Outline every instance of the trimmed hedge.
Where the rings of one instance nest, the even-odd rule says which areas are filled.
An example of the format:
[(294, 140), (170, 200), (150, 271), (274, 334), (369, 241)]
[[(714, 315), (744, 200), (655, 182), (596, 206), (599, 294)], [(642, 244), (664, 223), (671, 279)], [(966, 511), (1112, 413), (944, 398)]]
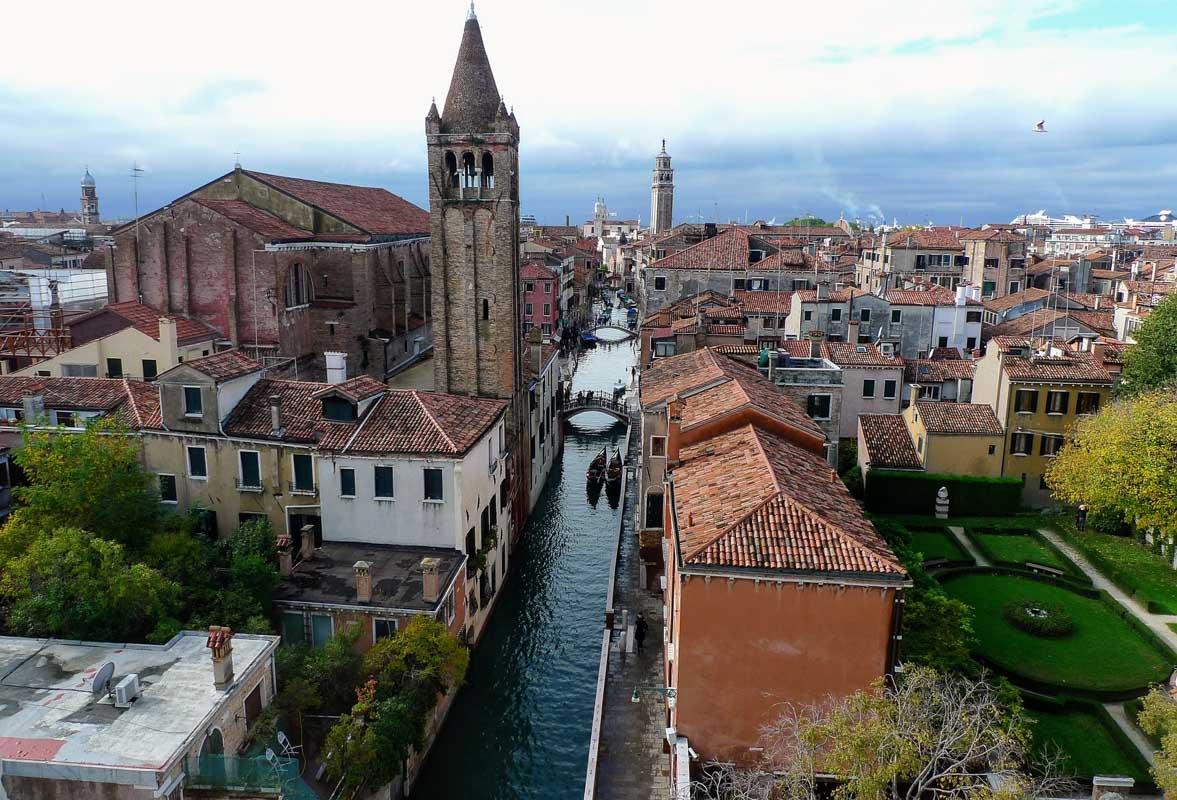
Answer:
[(1018, 477), (994, 478), (932, 473), (883, 470), (871, 470), (866, 477), (865, 504), (868, 510), (878, 513), (934, 514), (937, 491), (943, 486), (948, 489), (950, 517), (967, 516), (1006, 516), (1018, 513), (1022, 504), (1022, 481)]
[(1010, 600), (1002, 608), (1003, 617), (1012, 625), (1032, 635), (1045, 638), (1060, 638), (1068, 636), (1074, 632), (1074, 621), (1070, 614), (1061, 604), (1036, 601)]
[(1046, 567), (1054, 566), (1063, 572), (1062, 576), (1091, 587), (1091, 580), (1064, 552), (1033, 528), (985, 528), (965, 527), (965, 535), (988, 560), (995, 565), (1030, 570), (1025, 561), (1010, 561), (1003, 558), (990, 547), (984, 537), (998, 535), (1024, 536), (1034, 540), (1044, 550), (1054, 556), (1058, 564), (1054, 565), (1044, 559), (1037, 561)]
[[(1133, 793), (1153, 794), (1157, 793), (1157, 788), (1151, 777), (1150, 768), (1147, 760), (1134, 743), (1121, 729), (1101, 703), (1066, 695), (1059, 695), (1051, 697), (1023, 691), (1022, 695), (1026, 709), (1030, 711), (1036, 710), (1048, 714), (1082, 713), (1090, 715), (1097, 721), (1109, 737), (1118, 747), (1125, 759), (1134, 766), (1137, 772)], [(1081, 774), (1076, 777), (1088, 782), (1094, 776)], [(1081, 769), (1085, 765), (1074, 764)]]
[[(1122, 590), (1144, 605), (1151, 614), (1177, 614), (1177, 591), (1162, 597), (1163, 585), (1172, 576), (1173, 585), (1177, 585), (1177, 571), (1171, 570), (1165, 559), (1149, 551), (1129, 538), (1089, 532), (1077, 532), (1070, 525), (1057, 525), (1051, 526), (1064, 540), (1074, 547), (1095, 567)], [(1120, 548), (1124, 563), (1116, 563), (1100, 548), (1100, 544)]]

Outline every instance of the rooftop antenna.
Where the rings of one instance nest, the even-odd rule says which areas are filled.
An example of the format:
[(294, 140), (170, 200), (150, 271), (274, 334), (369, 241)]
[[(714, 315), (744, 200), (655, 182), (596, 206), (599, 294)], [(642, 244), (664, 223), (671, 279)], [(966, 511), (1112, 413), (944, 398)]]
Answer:
[(99, 667), (92, 680), (91, 689), (92, 695), (96, 696), (100, 695), (107, 694), (111, 691), (111, 683), (115, 669), (115, 665), (113, 661), (107, 661)]
[[(141, 253), (139, 227), (138, 192), (138, 183), (140, 176), (144, 170), (138, 167), (136, 160), (133, 165), (130, 175), (133, 179), (133, 196), (135, 223), (134, 232), (135, 240), (136, 284), (138, 284), (141, 264)], [(137, 299), (142, 303), (142, 292), (140, 291)]]
[(234, 154), (235, 158), (234, 169), (241, 169), (240, 151), (235, 151)]
[(473, 0), (470, 4), (467, 17), (467, 21), (473, 20), (477, 20), (474, 4)]

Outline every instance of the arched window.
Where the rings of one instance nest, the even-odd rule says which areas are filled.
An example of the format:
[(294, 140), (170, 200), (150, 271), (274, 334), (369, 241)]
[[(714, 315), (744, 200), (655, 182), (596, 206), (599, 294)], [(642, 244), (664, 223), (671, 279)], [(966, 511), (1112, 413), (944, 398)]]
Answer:
[(224, 754), (224, 744), (222, 731), (218, 728), (213, 728), (207, 735), (201, 747), (200, 756), (218, 756)]
[(489, 320), (489, 300), (484, 298), (482, 301), (482, 320)]
[(447, 151), (445, 155), (445, 161), (446, 179), (450, 188), (457, 188), (459, 185), (457, 162), (455, 155), (452, 151)]
[(477, 186), (476, 175), (476, 164), (475, 159), (472, 153), (467, 152), (462, 155), (462, 186), (465, 188), (473, 188)]
[(494, 171), (493, 156), (489, 151), (482, 154), (482, 172), (481, 179), (483, 188), (494, 188)]
[(288, 269), (285, 291), (285, 305), (287, 310), (307, 305), (313, 300), (313, 288), (308, 269), (302, 263), (293, 263)]

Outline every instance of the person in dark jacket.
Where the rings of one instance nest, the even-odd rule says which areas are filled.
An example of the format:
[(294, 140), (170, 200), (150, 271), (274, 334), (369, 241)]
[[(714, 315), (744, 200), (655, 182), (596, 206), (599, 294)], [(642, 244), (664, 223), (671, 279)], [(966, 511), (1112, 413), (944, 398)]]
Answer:
[(635, 625), (635, 638), (637, 650), (640, 654), (643, 650), (644, 640), (648, 632), (648, 624), (642, 613), (639, 613)]

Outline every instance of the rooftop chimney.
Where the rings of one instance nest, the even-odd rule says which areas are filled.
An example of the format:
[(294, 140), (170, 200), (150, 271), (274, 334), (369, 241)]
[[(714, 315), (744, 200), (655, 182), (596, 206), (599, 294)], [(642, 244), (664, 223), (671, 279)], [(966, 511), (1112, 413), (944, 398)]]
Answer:
[(821, 348), (823, 336), (822, 331), (814, 330), (809, 332), (810, 346), (810, 358), (814, 359), (818, 359), (822, 358), (822, 348)]
[(276, 437), (280, 437), (283, 432), (281, 416), (281, 396), (277, 394), (271, 394), (269, 397), (271, 420), (271, 434)]
[(528, 331), (527, 340), (529, 345), (530, 357), (532, 360), (532, 368), (537, 379), (542, 374), (543, 368), (543, 361), (542, 332), (539, 327), (533, 327)]
[(857, 344), (859, 339), (860, 322), (856, 320), (851, 320), (847, 326), (847, 330), (846, 341), (853, 344)]
[(232, 656), (232, 640), (233, 632), (231, 628), (222, 626), (209, 626), (206, 646), (211, 650), (214, 686), (219, 689), (225, 689), (232, 681), (234, 676)]
[(666, 449), (667, 467), (674, 466), (678, 461), (680, 453), (681, 425), (681, 401), (677, 394), (671, 396), (667, 403), (668, 421)]
[(36, 424), (45, 417), (45, 409), (44, 396), (39, 394), (24, 394), (22, 400), (23, 420), (25, 424), (32, 425)]
[(305, 524), (300, 530), (300, 561), (308, 561), (314, 559), (315, 539), (315, 530), (314, 526), (310, 524)]
[(422, 578), (423, 582), (422, 595), (423, 601), (427, 603), (436, 603), (440, 598), (441, 591), (439, 570), (440, 566), (440, 559), (433, 557), (425, 557), (421, 559)]
[(280, 575), (284, 577), (289, 576), (293, 570), (293, 562), (292, 541), (289, 533), (284, 532), (277, 537), (277, 544), (279, 568)]
[(372, 588), (371, 565), (368, 561), (358, 560), (353, 566), (357, 601), (361, 603), (367, 603), (371, 602), (372, 596)]
[(340, 384), (347, 380), (347, 354), (342, 352), (333, 351), (329, 351), (324, 353), (326, 363), (327, 381), (330, 384)]
[(959, 307), (965, 306), (968, 295), (968, 290), (966, 285), (959, 285), (956, 287), (955, 298), (955, 305)]
[(165, 317), (159, 317), (159, 339), (163, 353), (163, 369), (171, 368), (179, 363), (179, 353), (177, 327), (175, 320)]
[(1090, 349), (1095, 361), (1100, 365), (1104, 364), (1104, 359), (1106, 348), (1106, 343), (1096, 340), (1091, 342)]

